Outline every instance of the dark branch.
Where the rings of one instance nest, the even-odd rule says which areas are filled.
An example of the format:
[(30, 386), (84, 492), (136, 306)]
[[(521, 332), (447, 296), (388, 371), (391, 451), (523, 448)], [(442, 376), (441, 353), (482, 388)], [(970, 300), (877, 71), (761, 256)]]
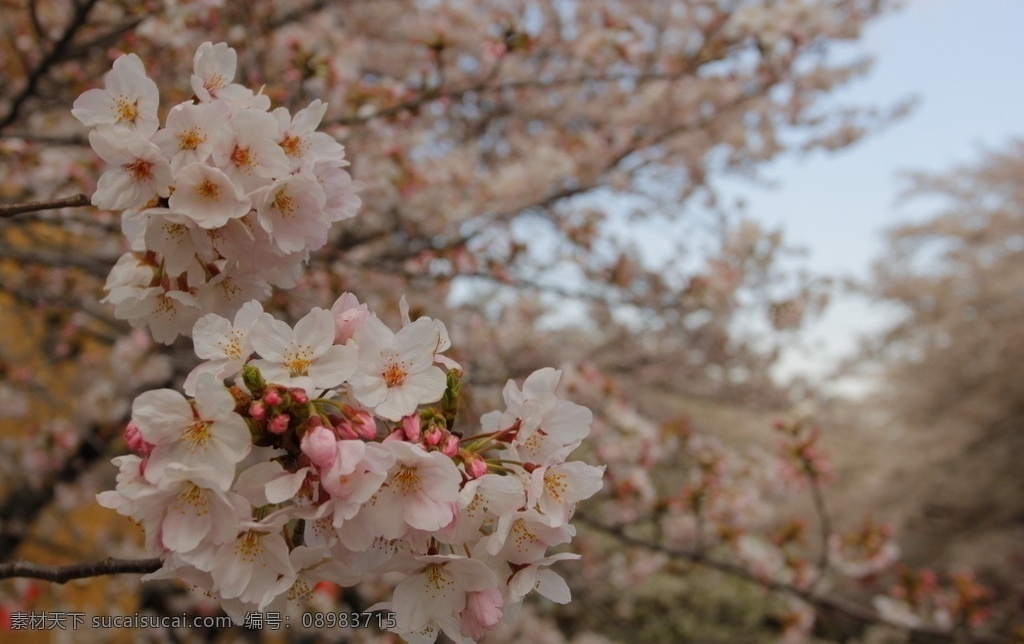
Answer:
[(958, 642), (968, 641), (983, 644), (1003, 642), (1004, 638), (992, 634), (960, 631), (948, 631), (926, 627), (910, 627), (888, 621), (874, 611), (850, 601), (835, 597), (830, 597), (760, 576), (740, 565), (710, 557), (703, 552), (666, 547), (656, 543), (628, 535), (623, 526), (610, 526), (577, 514), (575, 520), (612, 536), (624, 544), (657, 552), (725, 573), (731, 576), (760, 586), (768, 590), (795, 597), (816, 607), (841, 613), (865, 624), (883, 624), (906, 632), (927, 636), (945, 641)]
[(26, 101), (34, 95), (40, 82), (54, 65), (64, 58), (75, 35), (85, 24), (89, 14), (98, 0), (85, 0), (80, 3), (72, 3), (75, 7), (75, 12), (68, 25), (50, 51), (29, 74), (25, 85), (18, 94), (14, 96), (9, 111), (0, 121), (0, 131), (16, 121)]
[(102, 560), (62, 566), (46, 565), (23, 561), (0, 564), (0, 579), (11, 578), (34, 578), (62, 584), (72, 580), (126, 573), (144, 574), (154, 572), (161, 567), (162, 562), (159, 558), (145, 559), (125, 559), (107, 558)]
[(91, 205), (90, 197), (80, 194), (70, 197), (48, 201), (4, 205), (0, 205), (0, 218), (8, 218), (16, 216), (20, 214), (71, 207), (81, 207)]

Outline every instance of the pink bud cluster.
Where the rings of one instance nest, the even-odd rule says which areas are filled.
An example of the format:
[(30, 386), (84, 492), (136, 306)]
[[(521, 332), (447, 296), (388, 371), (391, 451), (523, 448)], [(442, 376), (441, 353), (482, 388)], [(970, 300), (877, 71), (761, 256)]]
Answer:
[(926, 626), (949, 631), (959, 627), (976, 628), (986, 622), (991, 616), (994, 594), (991, 588), (979, 584), (971, 571), (963, 571), (953, 574), (946, 584), (941, 583), (937, 574), (930, 569), (916, 570), (900, 565), (896, 571), (896, 578), (886, 594), (873, 597), (873, 604), (881, 616), (892, 623), (914, 628)]
[(569, 543), (576, 534), (571, 520), (576, 503), (600, 491), (604, 469), (567, 458), (590, 432), (591, 411), (555, 396), (561, 373), (551, 368), (536, 371), (519, 386), (510, 380), (503, 391), (505, 409), (484, 414), (477, 432), (465, 436), (456, 429), (462, 369), (442, 353), (450, 344), (444, 324), (427, 317), (410, 320), (403, 300), (403, 327), (395, 333), (347, 293), (330, 310), (314, 309), (292, 327), (270, 316), (255, 301), (243, 305), (232, 322), (213, 313), (198, 320), (193, 331), (198, 356), (205, 359), (186, 380), (186, 396), (170, 388), (143, 393), (134, 402), (125, 440), (134, 454), (114, 458), (120, 470), (115, 490), (99, 494), (99, 503), (133, 519), (145, 529), (147, 549), (163, 558), (164, 566), (151, 577), (180, 577), (219, 599), (226, 612), (241, 623), (248, 612), (285, 610), (289, 602), (304, 601), (321, 581), (349, 587), (381, 572), (394, 573), (393, 597), (374, 608), (394, 611), (394, 631), (410, 642), (433, 642), (441, 631), (457, 642), (476, 641), (499, 623), (514, 618), (524, 597), (535, 590), (558, 603), (570, 601), (569, 588), (551, 564), (580, 556), (570, 553), (548, 554), (548, 548)]
[(266, 296), (272, 286), (293, 287), (310, 252), (325, 246), (331, 223), (353, 216), (360, 205), (356, 184), (347, 173), (344, 147), (327, 134), (316, 132), (328, 106), (318, 100), (293, 115), (283, 106), (270, 111), (270, 99), (233, 82), (237, 64), (237, 53), (226, 45), (206, 42), (195, 53), (191, 85), (195, 98), (172, 107), (160, 128), (158, 90), (135, 53), (120, 56), (104, 79), (104, 87), (86, 91), (75, 102), (71, 114), (93, 129), (88, 136), (93, 149), (108, 166), (99, 180), (91, 202), (102, 209), (123, 211), (122, 226), (131, 250), (120, 258), (108, 276), (106, 301), (114, 304), (116, 316), (139, 328), (148, 325), (155, 340), (166, 343), (187, 332), (204, 311), (233, 315), (245, 301)]

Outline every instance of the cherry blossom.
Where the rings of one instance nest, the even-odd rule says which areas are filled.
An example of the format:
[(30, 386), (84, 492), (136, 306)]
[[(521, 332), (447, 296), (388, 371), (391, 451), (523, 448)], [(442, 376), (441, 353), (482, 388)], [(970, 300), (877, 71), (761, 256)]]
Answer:
[(212, 375), (204, 374), (198, 380), (194, 409), (182, 395), (174, 390), (164, 389), (144, 393), (137, 398), (132, 407), (132, 417), (143, 438), (155, 446), (146, 464), (146, 476), (151, 480), (158, 480), (166, 474), (173, 477), (186, 473), (190, 476), (202, 476), (226, 490), (234, 479), (234, 465), (243, 459), (251, 447), (249, 433), (243, 419), (234, 412), (234, 399), (228, 390), (218, 383)]
[(92, 204), (102, 209), (117, 210), (142, 207), (155, 197), (169, 197), (172, 178), (169, 164), (158, 147), (149, 141), (133, 138), (127, 130), (121, 128), (103, 127), (90, 132), (89, 139), (94, 151), (111, 167), (100, 178), (92, 198)]
[(437, 401), (443, 393), (446, 385), (445, 373), (433, 364), (440, 336), (438, 328), (427, 319), (406, 326), (396, 334), (375, 316), (371, 316), (357, 330), (353, 338), (359, 349), (359, 363), (350, 380), (354, 397), (382, 417), (397, 421), (412, 412), (418, 405)]
[(130, 132), (130, 136), (146, 139), (155, 133), (159, 125), (157, 115), (159, 92), (156, 83), (147, 77), (142, 61), (135, 53), (119, 56), (113, 63), (113, 68), (104, 78), (104, 89), (94, 89), (86, 91), (76, 100), (71, 113), (86, 126), (116, 125)]
[(172, 210), (186, 215), (204, 229), (218, 228), (226, 224), (229, 219), (238, 218), (246, 214), (251, 209), (251, 201), (238, 193), (236, 185), (221, 171), (206, 164), (197, 162), (184, 166), (176, 172), (173, 192), (169, 200), (169, 206)]
[(167, 115), (165, 127), (154, 134), (151, 140), (158, 145), (164, 154), (170, 161), (172, 171), (176, 173), (186, 166), (196, 163), (207, 162), (222, 133), (223, 122), (231, 116), (226, 104), (217, 102), (200, 104), (184, 103), (174, 106)]
[(480, 561), (454, 555), (434, 555), (422, 557), (410, 557), (394, 563), (393, 567), (401, 569), (415, 566), (414, 572), (396, 585), (392, 604), (395, 609), (397, 628), (401, 631), (412, 632), (420, 630), (437, 617), (458, 615), (466, 608), (467, 597), (470, 593), (483, 591), (497, 587), (497, 577), (493, 571)]
[(193, 338), (196, 356), (205, 360), (194, 368), (187, 377), (184, 384), (184, 390), (189, 395), (195, 395), (195, 384), (202, 373), (211, 373), (220, 381), (238, 374), (253, 352), (252, 344), (249, 337), (252, 326), (263, 312), (262, 306), (256, 301), (250, 301), (241, 307), (232, 322), (214, 313), (207, 314), (196, 321), (193, 331)]
[(193, 61), (194, 72), (191, 78), (192, 89), (199, 101), (208, 102), (212, 100), (225, 88), (233, 82), (237, 66), (237, 53), (225, 43), (214, 44), (210, 42), (204, 42), (196, 51)]
[(344, 345), (334, 345), (334, 320), (329, 311), (315, 307), (296, 324), (294, 328), (265, 314), (257, 318), (253, 325), (250, 337), (256, 351), (263, 359), (252, 362), (268, 379), (279, 384), (300, 387), (310, 392), (334, 387), (347, 380), (356, 368), (356, 348)]

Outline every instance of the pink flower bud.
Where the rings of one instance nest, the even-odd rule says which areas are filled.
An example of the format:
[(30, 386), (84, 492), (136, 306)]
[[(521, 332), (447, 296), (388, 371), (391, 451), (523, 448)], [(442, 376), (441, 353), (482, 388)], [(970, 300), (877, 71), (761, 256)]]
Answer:
[(350, 293), (344, 293), (332, 306), (331, 311), (335, 319), (335, 344), (345, 344), (354, 334), (357, 329), (368, 319), (370, 314), (366, 304), (360, 304), (355, 296)]
[(432, 425), (422, 432), (422, 437), (425, 444), (431, 446), (437, 446), (442, 440), (444, 435), (441, 429), (437, 425)]
[(277, 414), (271, 418), (268, 424), (268, 431), (279, 435), (285, 433), (288, 429), (290, 421), (290, 416), (287, 414)]
[(130, 450), (142, 456), (146, 456), (154, 449), (154, 445), (147, 442), (142, 436), (137, 426), (134, 421), (130, 421), (125, 428), (124, 437), (126, 443)]
[(421, 437), (421, 425), (419, 413), (414, 413), (402, 418), (402, 427), (406, 437), (409, 442), (419, 442)]
[(369, 441), (375, 439), (377, 435), (377, 427), (375, 418), (370, 412), (364, 411), (359, 411), (352, 415), (352, 424), (359, 437)]
[(256, 420), (262, 420), (266, 414), (266, 407), (263, 401), (259, 400), (253, 400), (248, 407), (248, 412), (250, 417)]
[(263, 396), (263, 402), (268, 406), (272, 407), (280, 405), (282, 402), (282, 398), (276, 389), (267, 389)]
[(488, 467), (484, 459), (479, 454), (472, 453), (468, 454), (464, 454), (464, 463), (468, 474), (474, 479), (480, 478), (488, 472)]
[(289, 390), (293, 403), (301, 405), (308, 403), (309, 399), (308, 395), (306, 391), (300, 388), (293, 388)]
[(466, 602), (464, 610), (460, 613), (461, 625), (461, 634), (466, 636), (476, 641), (483, 637), (485, 631), (496, 625), (502, 619), (503, 596), (497, 588), (485, 588), (480, 591), (466, 593)]
[(317, 426), (306, 432), (301, 441), (300, 446), (302, 451), (317, 468), (322, 469), (330, 468), (337, 457), (336, 440), (333, 432), (321, 426)]
[(359, 437), (352, 425), (347, 419), (341, 419), (335, 426), (335, 432), (338, 438), (342, 440), (353, 440), (359, 438)]
[(445, 437), (441, 444), (441, 452), (450, 457), (455, 457), (458, 452), (459, 446), (459, 438), (449, 432)]

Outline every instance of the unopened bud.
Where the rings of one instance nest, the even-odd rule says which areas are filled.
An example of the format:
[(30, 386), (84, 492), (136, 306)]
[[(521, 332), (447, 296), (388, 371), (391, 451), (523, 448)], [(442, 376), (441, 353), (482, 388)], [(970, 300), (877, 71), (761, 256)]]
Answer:
[(455, 457), (459, 449), (459, 439), (455, 435), (448, 433), (445, 437), (441, 444), (441, 452), (450, 457)]
[[(322, 426), (317, 426), (306, 432), (300, 443), (301, 450), (317, 468), (322, 469), (330, 468), (337, 456), (336, 441), (333, 432)], [(318, 417), (310, 417), (311, 420)]]
[(256, 420), (262, 420), (266, 414), (266, 407), (263, 401), (258, 400), (251, 402), (248, 408), (248, 413), (250, 417)]
[(309, 399), (307, 392), (303, 389), (299, 388), (291, 388), (289, 392), (293, 402), (300, 405), (308, 403)]
[(440, 428), (436, 425), (432, 425), (422, 432), (423, 442), (427, 445), (432, 446), (436, 446), (443, 440), (443, 434)]
[(289, 415), (285, 414), (277, 414), (271, 418), (268, 424), (268, 431), (279, 435), (285, 433), (288, 429), (290, 421)]
[(370, 441), (374, 440), (377, 435), (377, 427), (375, 417), (369, 412), (360, 410), (354, 413), (351, 419), (352, 425), (358, 436), (365, 440)]
[(479, 454), (462, 452), (466, 471), (472, 478), (477, 479), (487, 473), (488, 469), (487, 463), (485, 461)]
[(421, 437), (421, 425), (420, 418), (418, 413), (413, 413), (402, 418), (402, 426), (406, 439), (410, 442), (419, 442)]
[(359, 437), (352, 425), (347, 419), (341, 419), (335, 426), (335, 432), (338, 438), (342, 440), (354, 440), (359, 438)]
[(282, 403), (282, 397), (276, 389), (268, 389), (263, 396), (263, 402), (267, 405), (271, 407), (277, 406)]
[(143, 438), (140, 431), (134, 421), (130, 421), (125, 428), (124, 438), (129, 449), (133, 452), (142, 456), (146, 456), (154, 449), (154, 445), (151, 444)]

